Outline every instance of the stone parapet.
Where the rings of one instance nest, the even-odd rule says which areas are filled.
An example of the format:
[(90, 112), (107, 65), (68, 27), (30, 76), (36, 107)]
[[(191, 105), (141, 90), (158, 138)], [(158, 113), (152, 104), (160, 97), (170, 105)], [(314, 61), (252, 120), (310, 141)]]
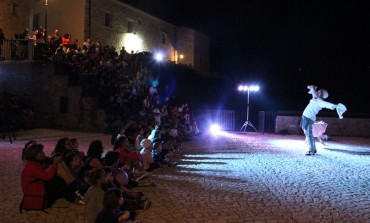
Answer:
[[(317, 121), (325, 121), (328, 125), (326, 132), (326, 134), (331, 135), (340, 136), (363, 137), (370, 137), (370, 119), (362, 118), (346, 118), (342, 119), (331, 117), (317, 117)], [(275, 128), (275, 133), (286, 133), (296, 135), (304, 134), (300, 127), (301, 116), (280, 116), (282, 115), (276, 117)]]

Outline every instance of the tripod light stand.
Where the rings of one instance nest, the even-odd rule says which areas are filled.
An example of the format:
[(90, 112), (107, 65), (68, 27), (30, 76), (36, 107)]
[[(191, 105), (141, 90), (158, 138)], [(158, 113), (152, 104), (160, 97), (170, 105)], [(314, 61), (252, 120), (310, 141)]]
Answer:
[(237, 89), (240, 91), (247, 91), (247, 119), (242, 126), (240, 130), (241, 132), (244, 128), (244, 133), (249, 125), (251, 127), (253, 128), (255, 132), (257, 132), (256, 128), (254, 126), (249, 120), (249, 97), (250, 91), (257, 91), (259, 90), (259, 86), (253, 85), (250, 86), (246, 85), (242, 85)]

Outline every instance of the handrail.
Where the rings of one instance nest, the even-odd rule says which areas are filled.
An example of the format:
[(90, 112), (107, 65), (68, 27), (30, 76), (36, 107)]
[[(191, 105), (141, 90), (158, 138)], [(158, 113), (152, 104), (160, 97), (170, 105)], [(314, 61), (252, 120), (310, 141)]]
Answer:
[(7, 39), (5, 40), (4, 40), (2, 45), (1, 48), (0, 56), (0, 60), (32, 60), (33, 58), (34, 39)]

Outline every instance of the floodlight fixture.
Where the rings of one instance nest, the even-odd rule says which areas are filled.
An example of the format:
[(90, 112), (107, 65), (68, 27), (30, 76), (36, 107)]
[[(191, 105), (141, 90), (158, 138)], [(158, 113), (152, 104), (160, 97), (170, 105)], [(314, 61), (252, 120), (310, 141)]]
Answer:
[(163, 57), (164, 57), (162, 53), (156, 53), (155, 55), (155, 59), (158, 63), (159, 62), (163, 61)]
[(249, 95), (251, 91), (254, 92), (259, 91), (260, 89), (258, 85), (239, 85), (238, 90), (244, 92), (246, 91), (247, 93), (247, 119), (243, 125), (242, 126), (240, 130), (241, 132), (243, 128), (245, 133), (247, 126), (251, 126), (255, 131), (256, 132), (257, 132), (256, 128), (253, 125), (249, 120)]

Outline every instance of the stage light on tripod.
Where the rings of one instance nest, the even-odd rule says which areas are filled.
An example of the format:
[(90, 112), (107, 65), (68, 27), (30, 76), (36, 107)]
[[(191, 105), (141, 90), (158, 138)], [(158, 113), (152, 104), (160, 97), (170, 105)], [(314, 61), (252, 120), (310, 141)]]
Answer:
[(247, 127), (249, 126), (253, 128), (256, 133), (257, 131), (256, 129), (250, 121), (249, 118), (249, 96), (250, 92), (260, 91), (258, 90), (260, 89), (258, 85), (239, 85), (238, 90), (243, 92), (247, 92), (247, 119), (243, 125), (242, 126), (240, 130), (240, 131), (244, 129), (244, 133), (245, 132)]

